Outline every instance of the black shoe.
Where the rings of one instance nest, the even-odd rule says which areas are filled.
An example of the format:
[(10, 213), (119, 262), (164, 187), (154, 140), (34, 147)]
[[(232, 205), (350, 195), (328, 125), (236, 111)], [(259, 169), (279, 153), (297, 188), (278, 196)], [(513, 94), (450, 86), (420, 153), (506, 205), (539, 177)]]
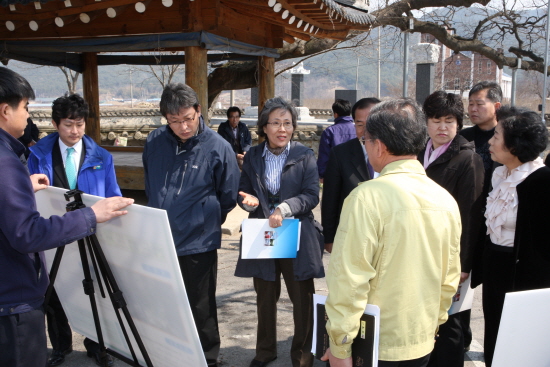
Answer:
[(263, 362), (259, 361), (255, 359), (252, 360), (249, 367), (264, 367), (268, 365), (268, 364), (278, 358), (276, 357), (273, 358), (267, 361)]
[(65, 357), (65, 356), (73, 351), (72, 346), (67, 349), (63, 351), (57, 350), (53, 350), (51, 355), (47, 362), (46, 367), (52, 367), (60, 365), (64, 363)]
[(114, 361), (112, 357), (108, 353), (102, 360), (100, 351), (99, 350), (94, 352), (90, 351), (87, 352), (87, 356), (91, 358), (93, 357), (95, 361), (95, 363), (99, 366), (105, 366), (104, 360), (105, 361), (106, 359), (107, 364), (105, 365), (110, 367), (114, 365)]

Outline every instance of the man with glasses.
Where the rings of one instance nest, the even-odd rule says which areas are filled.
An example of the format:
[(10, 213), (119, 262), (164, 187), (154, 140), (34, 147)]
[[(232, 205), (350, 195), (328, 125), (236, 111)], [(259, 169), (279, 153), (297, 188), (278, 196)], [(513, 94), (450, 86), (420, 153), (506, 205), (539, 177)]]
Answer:
[(323, 199), (321, 203), (321, 211), (324, 239), (325, 237), (325, 251), (331, 252), (334, 239), (339, 222), (340, 214), (344, 200), (352, 190), (356, 188), (358, 184), (378, 176), (368, 161), (365, 148), (361, 141), (363, 137), (367, 119), (371, 109), (375, 105), (381, 101), (376, 98), (363, 98), (356, 102), (352, 108), (352, 116), (354, 121), (357, 138), (348, 141), (336, 146), (331, 150), (328, 162), (326, 168), (323, 189)]
[[(88, 194), (104, 197), (122, 196), (116, 178), (113, 159), (110, 153), (96, 144), (91, 138), (85, 135), (86, 119), (90, 110), (85, 100), (77, 94), (71, 94), (56, 99), (52, 105), (52, 123), (58, 132), (49, 135), (30, 148), (31, 152), (28, 161), (29, 170), (31, 174), (42, 173), (47, 175), (50, 183), (54, 186), (70, 190), (76, 188)], [(69, 323), (57, 294), (54, 289), (51, 296), (47, 312), (48, 332), (53, 351), (46, 366), (58, 366), (64, 362), (66, 354), (72, 352), (72, 333)], [(83, 341), (89, 357), (94, 357), (97, 364), (103, 366), (99, 345), (93, 340), (87, 338)], [(106, 359), (109, 366), (113, 364), (113, 358), (107, 354)]]
[(360, 184), (345, 200), (327, 276), (329, 293), (326, 305), (328, 320), (326, 327), (330, 338), (330, 347), (322, 360), (330, 360), (331, 367), (352, 366), (351, 351), (353, 339), (357, 336), (361, 317), (368, 303), (380, 306), (380, 325), (378, 367), (423, 367), (427, 365), (439, 325), (444, 323), (460, 278), (460, 246), (461, 224), (460, 213), (455, 200), (447, 191), (427, 177), (424, 169), (417, 159), (418, 153), (423, 149), (426, 139), (426, 121), (420, 107), (409, 98), (382, 102), (373, 108), (367, 122), (365, 134), (365, 147), (374, 170), (380, 172), (379, 178)]
[(195, 91), (185, 84), (170, 84), (164, 89), (160, 103), (161, 114), (166, 118), (167, 124), (150, 133), (143, 152), (143, 162), (145, 173), (145, 188), (148, 199), (148, 206), (166, 210), (168, 217), (187, 295), (198, 333), (208, 366), (217, 366), (220, 343), (215, 295), (217, 275), (217, 250), (221, 245), (221, 226), (227, 215), (236, 205), (240, 172), (231, 146), (218, 134), (206, 126), (201, 115), (201, 106)]

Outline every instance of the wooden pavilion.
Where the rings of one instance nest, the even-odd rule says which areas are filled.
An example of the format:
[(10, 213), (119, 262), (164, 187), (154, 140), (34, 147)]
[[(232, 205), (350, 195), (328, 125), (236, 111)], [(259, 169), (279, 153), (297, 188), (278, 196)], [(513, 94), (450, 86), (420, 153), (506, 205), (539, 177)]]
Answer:
[[(368, 13), (368, 0), (117, 0), (0, 0), (0, 58), (4, 62), (11, 59), (43, 65), (64, 66), (83, 73), (84, 98), (90, 103), (90, 116), (86, 125), (88, 135), (100, 143), (98, 65), (117, 64), (156, 64), (158, 60), (152, 56), (132, 55), (101, 55), (106, 52), (184, 51), (185, 56), (163, 57), (163, 63), (186, 64), (185, 80), (197, 93), (203, 106), (207, 106), (207, 63), (212, 60), (248, 57), (257, 58), (259, 65), (259, 104), (274, 96), (274, 61), (278, 55), (276, 49), (282, 47), (284, 41), (292, 43), (297, 39), (308, 40), (313, 37), (319, 38), (344, 39), (351, 30), (368, 30), (373, 20)], [(222, 51), (224, 55), (214, 54), (208, 55), (208, 50)]]

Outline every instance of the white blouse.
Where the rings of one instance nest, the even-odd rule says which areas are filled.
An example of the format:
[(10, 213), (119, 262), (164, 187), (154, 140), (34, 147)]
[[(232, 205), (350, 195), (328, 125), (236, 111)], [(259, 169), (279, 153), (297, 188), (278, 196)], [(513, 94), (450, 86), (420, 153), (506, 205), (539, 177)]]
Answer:
[(508, 247), (513, 247), (515, 234), (518, 200), (516, 187), (528, 177), (534, 171), (544, 166), (543, 160), (539, 157), (533, 161), (527, 162), (514, 169), (508, 174), (508, 170), (506, 166), (502, 166), (495, 169), (492, 178), (492, 183), (493, 189), (489, 194), (487, 201), (487, 206), (485, 214), (487, 227), (487, 232), (490, 236), (491, 241), (495, 244)]

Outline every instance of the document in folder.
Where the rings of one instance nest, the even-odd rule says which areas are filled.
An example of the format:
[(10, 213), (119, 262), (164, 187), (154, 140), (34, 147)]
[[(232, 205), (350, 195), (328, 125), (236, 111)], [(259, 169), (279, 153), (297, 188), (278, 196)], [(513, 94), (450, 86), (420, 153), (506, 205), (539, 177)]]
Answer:
[[(367, 305), (365, 312), (360, 319), (360, 327), (357, 335), (352, 344), (352, 365), (355, 367), (377, 367), (378, 363), (379, 326), (380, 312), (379, 306), (371, 305)], [(326, 322), (328, 319), (325, 309), (326, 296), (314, 294), (314, 315), (313, 344), (312, 352), (318, 360), (324, 355), (329, 346), (329, 337), (326, 328)]]
[(284, 219), (281, 227), (275, 228), (270, 227), (268, 219), (244, 219), (242, 225), (242, 259), (249, 259), (289, 258), (296, 258), (299, 247), (300, 232), (301, 224), (298, 219)]

